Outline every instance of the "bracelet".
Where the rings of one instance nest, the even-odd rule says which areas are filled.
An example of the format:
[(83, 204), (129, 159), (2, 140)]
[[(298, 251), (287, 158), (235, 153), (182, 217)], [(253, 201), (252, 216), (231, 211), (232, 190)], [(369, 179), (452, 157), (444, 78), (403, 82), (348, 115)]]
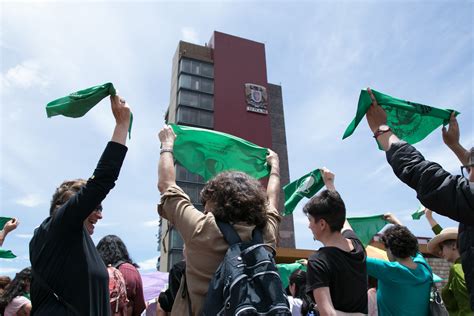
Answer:
[(172, 154), (173, 156), (173, 149), (166, 148), (162, 148), (160, 151), (160, 155), (166, 152), (168, 152)]
[(385, 128), (380, 128), (380, 127), (375, 131), (373, 137), (376, 139), (381, 135), (385, 133), (390, 132), (392, 131), (390, 127), (386, 126), (383, 127)]
[(275, 172), (271, 172), (270, 175), (271, 177), (273, 175), (277, 177), (280, 177), (280, 174)]

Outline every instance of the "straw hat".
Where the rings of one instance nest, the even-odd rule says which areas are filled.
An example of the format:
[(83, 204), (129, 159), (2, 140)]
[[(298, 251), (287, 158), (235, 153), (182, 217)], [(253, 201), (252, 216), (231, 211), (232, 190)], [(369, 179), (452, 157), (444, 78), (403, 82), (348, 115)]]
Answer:
[(433, 254), (437, 256), (438, 256), (440, 251), (441, 251), (440, 245), (443, 241), (450, 240), (457, 240), (458, 234), (458, 228), (454, 227), (449, 227), (451, 228), (446, 228), (441, 231), (441, 232), (428, 242), (427, 247), (428, 251)]

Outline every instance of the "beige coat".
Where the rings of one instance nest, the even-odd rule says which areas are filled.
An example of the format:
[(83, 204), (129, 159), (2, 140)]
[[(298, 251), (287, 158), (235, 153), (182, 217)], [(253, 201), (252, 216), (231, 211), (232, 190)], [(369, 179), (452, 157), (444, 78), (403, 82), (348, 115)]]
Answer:
[[(158, 210), (159, 214), (170, 222), (182, 236), (186, 246), (186, 278), (191, 300), (193, 315), (199, 315), (203, 305), (210, 281), (217, 268), (223, 259), (228, 248), (228, 245), (218, 227), (212, 213), (205, 214), (196, 209), (192, 204), (188, 195), (178, 186), (172, 185), (162, 195)], [(264, 241), (275, 248), (280, 216), (276, 209), (269, 207), (267, 211), (268, 221), (263, 233)], [(183, 282), (182, 282), (172, 309), (171, 315), (188, 316), (188, 304), (186, 298), (182, 298)], [(249, 226), (245, 223), (237, 223), (233, 225), (243, 242), (250, 240), (255, 226)]]

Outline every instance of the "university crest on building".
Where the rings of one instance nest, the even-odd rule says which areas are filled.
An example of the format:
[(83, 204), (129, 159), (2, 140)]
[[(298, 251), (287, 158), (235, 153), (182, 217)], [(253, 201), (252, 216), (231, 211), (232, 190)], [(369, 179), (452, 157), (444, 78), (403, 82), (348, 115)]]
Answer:
[(266, 88), (262, 86), (249, 83), (245, 83), (245, 90), (247, 107), (247, 111), (249, 111), (264, 114), (268, 114), (267, 106), (268, 104), (268, 98)]

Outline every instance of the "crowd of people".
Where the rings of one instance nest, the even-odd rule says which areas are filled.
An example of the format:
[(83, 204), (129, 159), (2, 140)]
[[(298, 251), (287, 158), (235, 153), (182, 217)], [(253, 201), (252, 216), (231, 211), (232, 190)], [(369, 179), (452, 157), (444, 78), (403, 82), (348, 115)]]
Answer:
[[(53, 194), (49, 215), (34, 232), (30, 245), (31, 266), (16, 274), (13, 280), (1, 277), (0, 312), (5, 315), (140, 315), (146, 308), (138, 266), (131, 258), (123, 241), (116, 235), (104, 236), (95, 247), (91, 237), (98, 221), (102, 219), (102, 202), (115, 184), (127, 152), (126, 138), (130, 122), (130, 109), (126, 101), (118, 96), (112, 96), (111, 105), (116, 124), (111, 140), (106, 146), (91, 178), (64, 181)], [(281, 216), (278, 210), (281, 187), (278, 155), (270, 149), (266, 160), (270, 170), (266, 188), (257, 180), (242, 172), (234, 171), (222, 172), (206, 183), (200, 195), (204, 211), (199, 211), (192, 203), (188, 195), (177, 185), (173, 153), (176, 136), (171, 127), (165, 126), (159, 133), (161, 148), (158, 166), (158, 189), (162, 196), (157, 211), (180, 233), (185, 245), (185, 260), (171, 268), (168, 289), (159, 296), (156, 312), (160, 315), (205, 315), (210, 302), (222, 307), (222, 315), (227, 315), (236, 298), (244, 301), (249, 294), (239, 290), (250, 288), (262, 274), (268, 280), (276, 271), (272, 250), (276, 247)], [(268, 281), (268, 289), (254, 289), (252, 300), (269, 308), (261, 314), (277, 315), (429, 315), (433, 302), (433, 271), (420, 251), (417, 239), (392, 213), (383, 215), (391, 225), (380, 234), (389, 261), (368, 257), (364, 246), (346, 219), (346, 206), (335, 186), (335, 174), (324, 167), (321, 172), (326, 188), (310, 199), (304, 207), (312, 237), (324, 245), (304, 262), (305, 270), (295, 270), (284, 283), (289, 285), (284, 289), (280, 279)], [(387, 124), (386, 112), (378, 104), (371, 90), (367, 89), (373, 102), (366, 115), (369, 126), (397, 177), (417, 192), (418, 199), (426, 208), (426, 217), (436, 236), (428, 243), (428, 252), (452, 263), (447, 283), (440, 292), (448, 315), (474, 315), (474, 148), (467, 150), (459, 142), (459, 129), (455, 116), (451, 117), (448, 128), (443, 128), (443, 140), (459, 159), (466, 175), (452, 175), (435, 162), (427, 161), (413, 146), (399, 139)], [(207, 294), (227, 272), (224, 268), (252, 270), (265, 265), (268, 269), (253, 276), (225, 280), (224, 291), (230, 296), (224, 302), (213, 301)], [(459, 222), (459, 228), (442, 228), (433, 218), (433, 212)], [(242, 251), (238, 256), (228, 257), (231, 248), (235, 251), (231, 238), (238, 240)], [(251, 265), (246, 257), (261, 245), (266, 247), (254, 257), (260, 260)], [(0, 232), (1, 241), (19, 222), (15, 219)], [(267, 298), (281, 297), (279, 292), (286, 293), (283, 306)], [(238, 311), (244, 315), (256, 315), (257, 311), (247, 307)]]

